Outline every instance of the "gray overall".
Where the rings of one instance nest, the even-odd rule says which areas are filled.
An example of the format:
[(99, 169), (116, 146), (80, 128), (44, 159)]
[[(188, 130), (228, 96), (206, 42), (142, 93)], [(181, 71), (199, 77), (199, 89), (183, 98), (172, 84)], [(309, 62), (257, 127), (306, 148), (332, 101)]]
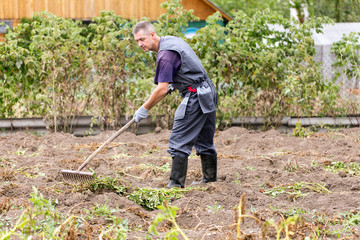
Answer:
[(191, 153), (193, 147), (195, 147), (197, 155), (207, 155), (216, 154), (216, 151), (213, 140), (215, 131), (216, 119), (216, 106), (217, 102), (216, 91), (212, 81), (208, 78), (207, 74), (200, 61), (191, 47), (182, 40), (176, 37), (166, 36), (163, 39), (159, 47), (159, 53), (163, 50), (170, 50), (178, 52), (181, 58), (181, 64), (180, 68), (175, 74), (172, 85), (175, 89), (179, 90), (180, 94), (183, 98), (183, 100), (177, 109), (174, 118), (174, 123), (169, 140), (169, 152), (172, 157), (188, 157)]

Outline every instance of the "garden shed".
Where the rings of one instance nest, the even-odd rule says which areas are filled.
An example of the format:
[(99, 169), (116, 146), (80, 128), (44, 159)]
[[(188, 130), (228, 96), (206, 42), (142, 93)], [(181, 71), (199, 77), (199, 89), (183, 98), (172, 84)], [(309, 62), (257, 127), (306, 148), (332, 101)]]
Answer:
[[(114, 11), (116, 14), (128, 19), (134, 18), (139, 19), (143, 17), (148, 17), (153, 20), (155, 20), (166, 11), (159, 5), (166, 0), (133, 0), (129, 1), (123, 0), (2, 0), (0, 3), (0, 22), (3, 22), (10, 27), (14, 27), (20, 22), (22, 18), (28, 18), (32, 17), (34, 13), (45, 10), (61, 17), (69, 18), (86, 21), (90, 21), (94, 17), (99, 15), (101, 11)], [(218, 11), (222, 14), (225, 23), (232, 18), (209, 0), (183, 0), (182, 3), (184, 9), (194, 9), (194, 15), (200, 18), (200, 22), (189, 25), (189, 30), (190, 34), (195, 30), (205, 25), (205, 19), (210, 15)], [(4, 41), (5, 26), (0, 28), (0, 40)]]

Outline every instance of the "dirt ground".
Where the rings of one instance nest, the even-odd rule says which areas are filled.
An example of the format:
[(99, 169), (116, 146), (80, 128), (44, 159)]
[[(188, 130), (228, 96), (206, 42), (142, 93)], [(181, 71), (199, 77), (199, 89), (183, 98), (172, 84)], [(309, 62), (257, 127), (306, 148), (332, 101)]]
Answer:
[[(218, 182), (205, 184), (202, 190), (195, 190), (187, 192), (184, 197), (171, 201), (171, 206), (178, 206), (176, 221), (189, 239), (237, 239), (237, 226), (241, 227), (241, 239), (261, 239), (261, 224), (250, 217), (245, 217), (239, 225), (237, 220), (240, 198), (244, 195), (244, 214), (255, 217), (262, 222), (274, 218), (275, 225), (280, 226), (281, 220), (300, 212), (304, 220), (301, 224), (290, 226), (290, 236), (295, 239), (336, 239), (340, 236), (356, 239), (360, 230), (359, 225), (347, 223), (339, 217), (340, 213), (358, 213), (360, 198), (360, 184), (358, 176), (345, 171), (333, 172), (326, 170), (325, 166), (338, 161), (348, 164), (352, 162), (360, 163), (360, 129), (356, 128), (313, 133), (310, 137), (300, 138), (273, 130), (265, 131), (251, 130), (239, 127), (234, 127), (216, 133), (215, 142), (218, 153)], [(78, 192), (74, 190), (74, 186), (64, 182), (60, 170), (65, 169), (76, 170), (86, 158), (114, 133), (110, 131), (95, 136), (77, 137), (70, 134), (54, 133), (41, 136), (23, 132), (0, 137), (0, 204), (10, 200), (13, 205), (19, 206), (28, 204), (33, 185), (48, 199), (57, 199), (57, 209), (64, 214), (80, 214), (98, 204), (105, 204), (116, 211), (117, 216), (128, 220), (129, 228), (128, 239), (143, 239), (147, 236), (158, 237), (147, 234), (147, 229), (160, 210), (148, 211), (129, 199), (110, 190)], [(85, 171), (92, 169), (100, 176), (121, 176), (131, 187), (129, 191), (139, 188), (162, 188), (168, 184), (169, 172), (156, 171), (152, 168), (140, 168), (141, 164), (161, 166), (172, 163), (170, 157), (167, 153), (169, 130), (137, 136), (129, 132), (123, 133), (111, 144), (86, 166)], [(315, 183), (325, 187), (329, 192), (321, 192), (309, 189), (302, 189), (302, 195), (296, 196), (281, 192), (277, 197), (266, 194), (269, 190), (284, 186), (291, 186), (297, 183)], [(193, 153), (190, 158), (186, 182), (186, 186), (201, 179), (200, 158)], [(92, 239), (99, 239), (95, 231), (108, 223), (100, 218), (89, 223), (93, 230)], [(14, 210), (0, 212), (0, 218), (5, 219), (11, 215), (14, 220), (21, 212)], [(276, 239), (276, 227), (268, 227), (265, 239)], [(159, 231), (161, 239), (169, 229), (164, 224)], [(330, 235), (331, 231), (338, 231), (339, 235)]]

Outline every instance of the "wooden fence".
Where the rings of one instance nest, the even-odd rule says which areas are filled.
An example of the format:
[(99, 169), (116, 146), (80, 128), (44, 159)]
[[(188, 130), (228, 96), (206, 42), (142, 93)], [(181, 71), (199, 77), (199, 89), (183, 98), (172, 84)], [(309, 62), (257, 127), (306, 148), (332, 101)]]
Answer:
[[(45, 10), (61, 17), (83, 20), (90, 20), (94, 17), (99, 15), (101, 11), (112, 11), (126, 19), (140, 19), (143, 17), (147, 17), (155, 21), (159, 16), (165, 12), (164, 8), (160, 8), (160, 4), (166, 0), (0, 0), (0, 20), (10, 20), (13, 28), (20, 22), (22, 18), (30, 18), (35, 14), (44, 10)], [(221, 14), (226, 22), (232, 18), (208, 0), (182, 0), (182, 4), (185, 9), (194, 9), (194, 15), (200, 18), (200, 20), (204, 20), (218, 10)], [(0, 41), (5, 41), (4, 33), (0, 31)]]

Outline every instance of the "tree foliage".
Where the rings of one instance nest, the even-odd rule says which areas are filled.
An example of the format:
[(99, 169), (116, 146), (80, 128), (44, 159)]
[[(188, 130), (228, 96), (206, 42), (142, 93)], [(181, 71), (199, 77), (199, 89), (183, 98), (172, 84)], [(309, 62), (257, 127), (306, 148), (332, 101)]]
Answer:
[(290, 5), (288, 0), (270, 0), (266, 1), (258, 0), (213, 0), (214, 3), (226, 12), (235, 17), (237, 11), (241, 11), (245, 12), (249, 17), (253, 16), (256, 12), (261, 11), (270, 10), (274, 13), (276, 13), (285, 17), (290, 17)]
[(316, 17), (322, 16), (326, 16), (332, 19), (336, 22), (356, 22), (360, 21), (360, 1), (358, 0), (315, 0), (308, 0), (309, 9), (311, 16)]
[(259, 11), (268, 10), (281, 15), (285, 18), (290, 18), (290, 8), (295, 8), (299, 19), (304, 18), (304, 7), (306, 6), (309, 12), (310, 18), (323, 17), (328, 17), (332, 19), (336, 22), (358, 22), (360, 19), (360, 0), (270, 0), (266, 1), (260, 0), (213, 0), (214, 3), (230, 14), (234, 16), (237, 11), (244, 11), (247, 15), (252, 16)]

